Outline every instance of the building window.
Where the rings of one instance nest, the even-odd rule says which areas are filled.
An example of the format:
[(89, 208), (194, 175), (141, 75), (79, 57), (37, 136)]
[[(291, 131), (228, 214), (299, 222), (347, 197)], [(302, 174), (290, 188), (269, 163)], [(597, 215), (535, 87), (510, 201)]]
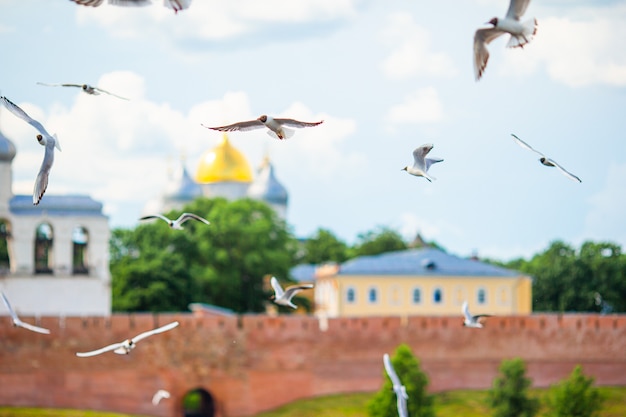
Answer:
[(47, 223), (42, 223), (36, 228), (35, 245), (35, 274), (52, 274), (52, 257), (53, 237), (53, 233), (51, 225)]
[(5, 219), (0, 219), (0, 276), (7, 275), (10, 270), (10, 252), (9, 248), (11, 235), (10, 230), (10, 224)]
[(377, 289), (372, 287), (372, 288), (369, 289), (368, 294), (368, 299), (370, 303), (376, 303), (377, 301)]
[(443, 293), (441, 289), (440, 288), (436, 288), (433, 293), (433, 301), (435, 304), (439, 304), (443, 302)]
[(485, 304), (487, 301), (486, 291), (484, 288), (480, 288), (477, 292), (477, 303), (480, 304)]
[(351, 287), (347, 289), (346, 294), (346, 299), (347, 303), (354, 303), (356, 300), (356, 293), (354, 288)]
[(73, 254), (72, 273), (76, 275), (79, 274), (88, 274), (89, 270), (87, 264), (87, 251), (89, 238), (87, 230), (81, 226), (76, 226), (72, 232), (73, 250)]
[(412, 300), (413, 304), (417, 304), (421, 303), (421, 290), (418, 288), (414, 288), (412, 294)]

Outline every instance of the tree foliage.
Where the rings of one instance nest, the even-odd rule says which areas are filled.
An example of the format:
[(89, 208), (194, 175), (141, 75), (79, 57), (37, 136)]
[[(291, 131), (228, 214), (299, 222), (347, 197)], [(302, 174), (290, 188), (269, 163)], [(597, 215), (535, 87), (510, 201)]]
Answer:
[(602, 399), (598, 390), (593, 387), (594, 379), (591, 377), (586, 377), (582, 372), (582, 368), (578, 364), (568, 378), (562, 381), (550, 390), (549, 403), (551, 410), (550, 417), (597, 417), (602, 406)]
[[(433, 398), (427, 393), (428, 377), (420, 368), (418, 359), (413, 354), (409, 346), (405, 344), (401, 344), (397, 348), (394, 354), (390, 358), (393, 366), (401, 382), (406, 388), (408, 396), (407, 405), (409, 417), (434, 417)], [(367, 408), (369, 417), (398, 417), (396, 396), (392, 383), (383, 367), (383, 372), (385, 381), (382, 387), (368, 403)], [(383, 364), (381, 355), (381, 365)]]
[(492, 409), (494, 417), (532, 417), (537, 414), (539, 407), (539, 401), (535, 398), (531, 398), (528, 394), (528, 389), (531, 384), (531, 380), (525, 376), (526, 372), (525, 362), (519, 358), (508, 360), (503, 360), (499, 369), (500, 374), (494, 379), (493, 386), (489, 393), (489, 402)]
[(407, 244), (403, 239), (401, 235), (396, 231), (387, 227), (378, 227), (377, 229), (363, 233), (358, 235), (357, 243), (353, 248), (353, 256), (365, 256), (407, 249)]
[(302, 263), (315, 264), (321, 264), (327, 262), (332, 262), (341, 263), (345, 261), (349, 258), (349, 249), (346, 243), (337, 238), (329, 229), (319, 228), (314, 234), (305, 241), (304, 246), (304, 253), (301, 260)]
[(165, 214), (174, 219), (183, 212), (192, 212), (209, 220), (210, 225), (189, 221), (184, 224), (185, 230), (172, 230), (162, 221), (141, 224), (135, 230), (113, 230), (111, 242), (111, 271), (113, 278), (113, 309), (117, 311), (149, 311), (186, 310), (189, 302), (204, 302), (232, 309), (237, 312), (259, 312), (263, 310), (270, 294), (263, 289), (263, 276), (274, 275), (286, 281), (289, 271), (294, 264), (296, 242), (283, 220), (265, 203), (248, 199), (243, 199), (230, 202), (222, 198), (213, 199), (199, 198), (184, 207), (182, 211), (173, 211)]
[[(626, 255), (622, 255), (620, 246), (609, 242), (584, 242), (578, 251), (572, 247), (560, 241), (554, 241), (544, 252), (534, 255), (529, 261), (518, 259), (502, 264), (506, 267), (516, 269), (533, 277), (533, 310), (566, 312), (581, 311), (626, 311)], [(603, 303), (597, 303), (598, 293)]]

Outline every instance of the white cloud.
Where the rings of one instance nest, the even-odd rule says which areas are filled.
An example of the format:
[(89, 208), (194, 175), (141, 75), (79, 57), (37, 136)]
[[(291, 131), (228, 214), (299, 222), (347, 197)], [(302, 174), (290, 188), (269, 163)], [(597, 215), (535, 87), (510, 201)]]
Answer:
[(447, 54), (440, 52), (432, 52), (431, 47), (431, 37), (428, 30), (416, 24), (411, 14), (400, 12), (388, 16), (385, 28), (382, 33), (383, 40), (392, 47), (391, 53), (383, 62), (381, 66), (383, 71), (389, 78), (398, 79), (421, 75), (438, 76), (453, 76), (458, 72)]
[(391, 107), (386, 116), (388, 122), (395, 124), (398, 123), (412, 123), (416, 124), (425, 123), (435, 123), (443, 120), (443, 106), (436, 89), (433, 87), (427, 87), (418, 90), (406, 96), (404, 102), (400, 104)]
[(210, 0), (195, 0), (188, 9), (175, 14), (160, 4), (141, 8), (100, 7), (96, 10), (88, 7), (77, 8), (77, 21), (84, 25), (96, 23), (110, 30), (115, 36), (128, 37), (145, 36), (146, 31), (154, 31), (154, 36), (165, 33), (176, 38), (197, 38), (207, 40), (223, 40), (255, 31), (260, 24), (288, 24), (329, 20), (337, 18), (348, 18), (356, 14), (356, 4), (359, 0), (271, 0), (260, 2), (256, 0), (232, 0), (228, 1)]
[(538, 18), (539, 25), (536, 37), (523, 51), (515, 50), (505, 52), (505, 64), (501, 71), (523, 74), (531, 73), (544, 66), (550, 77), (569, 86), (577, 87), (594, 84), (605, 84), (619, 86), (626, 86), (626, 52), (621, 41), (626, 38), (626, 27), (622, 24), (626, 18), (626, 6), (622, 3), (611, 7), (587, 9), (575, 9), (569, 16)]

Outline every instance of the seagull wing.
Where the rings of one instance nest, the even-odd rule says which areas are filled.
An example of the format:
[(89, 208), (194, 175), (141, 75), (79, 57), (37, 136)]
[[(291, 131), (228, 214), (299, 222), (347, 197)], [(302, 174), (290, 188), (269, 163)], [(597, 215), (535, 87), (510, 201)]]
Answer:
[(414, 162), (414, 166), (418, 167), (424, 171), (426, 170), (426, 166), (425, 159), (426, 155), (430, 152), (433, 147), (433, 144), (426, 144), (414, 149), (413, 154)]
[(202, 222), (206, 224), (210, 224), (211, 223), (207, 220), (195, 214), (191, 213), (183, 213), (177, 220), (177, 221), (180, 225), (188, 220), (193, 219)]
[(35, 332), (43, 334), (50, 334), (50, 330), (21, 321), (18, 317), (14, 322), (16, 325), (25, 329)]
[(509, 7), (506, 14), (506, 18), (518, 20), (523, 16), (531, 0), (511, 0)]
[(154, 395), (152, 399), (152, 404), (156, 406), (157, 405), (158, 405), (161, 399), (166, 398), (170, 398), (170, 394), (167, 390), (159, 389)]
[(463, 314), (467, 322), (472, 322), (473, 317), (469, 311), (469, 309), (467, 301), (464, 301), (462, 307)]
[(306, 289), (310, 289), (314, 287), (313, 284), (304, 284), (302, 285), (290, 286), (286, 288), (284, 295), (287, 300), (291, 300), (295, 294), (301, 291)]
[(513, 134), (510, 135), (514, 138), (514, 139), (518, 145), (526, 149), (536, 153), (543, 157), (545, 157), (546, 156), (542, 153), (538, 151), (533, 148), (528, 144)]
[(51, 84), (52, 83), (47, 83), (37, 82), (38, 85), (50, 86), (54, 86), (73, 87), (77, 87), (82, 88), (82, 85), (78, 84), (59, 83)]
[(93, 7), (97, 7), (101, 5), (104, 1), (105, 0), (70, 0), (77, 4), (87, 6)]
[(474, 69), (476, 82), (482, 77), (489, 58), (489, 52), (486, 46), (497, 37), (505, 33), (504, 31), (494, 28), (483, 28), (476, 31), (474, 39)]
[(5, 292), (0, 291), (0, 295), (1, 295), (5, 305), (6, 305), (7, 308), (11, 317), (14, 322), (17, 320), (19, 321), (19, 319), (16, 313), (11, 306), (11, 305), (8, 300), (8, 299), (4, 293)]
[(144, 220), (153, 219), (158, 218), (156, 219), (161, 219), (167, 223), (169, 224), (171, 220), (164, 216), (160, 214), (155, 214), (157, 215), (150, 215), (141, 217), (139, 220)]
[(407, 404), (408, 395), (406, 392), (406, 388), (403, 386), (401, 386), (401, 391), (400, 395), (396, 394), (397, 396), (397, 405), (398, 413), (399, 417), (409, 417), (408, 413)]
[(103, 93), (119, 98), (125, 100), (129, 100), (128, 98), (122, 97), (120, 96), (105, 90), (97, 87), (92, 87), (96, 90)]
[(256, 119), (255, 120), (245, 121), (232, 124), (224, 126), (216, 127), (210, 127), (202, 124), (203, 127), (214, 130), (223, 131), (247, 131), (257, 129), (264, 127), (264, 123)]
[(175, 321), (164, 326), (148, 331), (142, 333), (132, 338), (132, 342), (135, 343), (139, 342), (139, 341), (155, 334), (161, 333), (172, 329), (178, 326), (179, 322)]
[(284, 292), (278, 281), (275, 277), (272, 277), (270, 281), (271, 285), (275, 292), (275, 298), (279, 298), (283, 297), (284, 293)]
[(385, 353), (383, 356), (383, 360), (385, 369), (387, 374), (391, 380), (394, 387), (402, 385), (399, 378), (396, 373), (395, 370), (392, 365), (389, 355)]
[(477, 322), (484, 322), (486, 318), (491, 317), (493, 316), (491, 315), (485, 314), (482, 314), (478, 315), (472, 316), (472, 319)]
[(556, 167), (566, 176), (572, 180), (580, 183), (582, 182), (579, 177), (571, 173), (565, 169), (560, 165), (553, 160), (549, 159), (550, 162)]
[(19, 107), (15, 104), (6, 98), (5, 96), (0, 97), (0, 101), (9, 111), (15, 115), (28, 123), (32, 126), (36, 128), (41, 134), (47, 137), (51, 136), (41, 124), (37, 121), (33, 119), (25, 112)]
[(278, 119), (273, 119), (279, 124), (297, 128), (311, 127), (316, 126), (324, 122), (322, 121), (324, 120), (317, 122), (305, 122), (292, 119), (284, 118), (276, 118)]
[(93, 351), (85, 352), (78, 352), (77, 351), (76, 356), (81, 357), (87, 357), (94, 356), (110, 351), (112, 351), (124, 345), (123, 341), (118, 343), (112, 344), (102, 348)]
[(108, 0), (108, 3), (112, 5), (121, 6), (146, 6), (151, 4), (151, 0)]
[(33, 204), (38, 205), (42, 198), (47, 188), (48, 184), (49, 175), (54, 159), (54, 143), (46, 143), (45, 148), (44, 157), (39, 172), (35, 181), (33, 193)]

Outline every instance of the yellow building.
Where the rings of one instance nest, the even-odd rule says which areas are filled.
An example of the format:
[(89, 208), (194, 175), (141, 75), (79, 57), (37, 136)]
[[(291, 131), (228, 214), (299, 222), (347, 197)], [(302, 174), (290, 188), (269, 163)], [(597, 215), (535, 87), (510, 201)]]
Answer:
[(421, 248), (359, 257), (338, 265), (328, 265), (318, 268), (316, 272), (315, 301), (317, 315), (331, 317), (422, 315), (460, 315), (463, 301), (468, 301), (472, 314), (519, 315), (531, 314), (532, 308), (532, 278), (521, 273), (474, 260), (461, 258), (433, 248)]

